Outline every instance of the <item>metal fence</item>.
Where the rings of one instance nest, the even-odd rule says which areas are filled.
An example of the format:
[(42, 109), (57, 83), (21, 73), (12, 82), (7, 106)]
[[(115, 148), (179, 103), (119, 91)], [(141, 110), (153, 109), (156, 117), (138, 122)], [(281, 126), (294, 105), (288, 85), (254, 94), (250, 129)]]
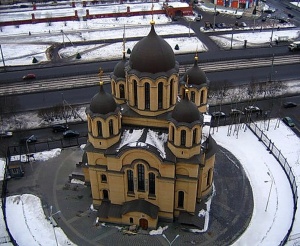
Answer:
[(298, 195), (297, 190), (296, 180), (291, 167), (290, 166), (287, 161), (287, 159), (275, 145), (267, 136), (255, 123), (255, 122), (251, 121), (251, 122), (247, 124), (247, 125), (252, 132), (258, 137), (259, 141), (262, 141), (263, 143), (266, 147), (269, 152), (274, 156), (281, 166), (285, 172), (290, 184), (292, 190), (294, 206), (293, 217), (291, 225), (286, 235), (283, 240), (282, 240), (280, 245), (284, 245), (287, 241), (293, 227), (297, 206)]

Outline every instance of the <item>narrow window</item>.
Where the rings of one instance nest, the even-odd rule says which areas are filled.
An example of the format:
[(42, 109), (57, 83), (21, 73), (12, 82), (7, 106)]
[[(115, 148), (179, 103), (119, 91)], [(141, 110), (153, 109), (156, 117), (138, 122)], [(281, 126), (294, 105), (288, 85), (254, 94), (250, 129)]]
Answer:
[(184, 192), (183, 191), (179, 191), (178, 194), (178, 206), (179, 208), (183, 208), (184, 206)]
[(185, 146), (186, 142), (186, 131), (185, 130), (181, 130), (181, 145), (184, 146)]
[(207, 186), (210, 186), (210, 182), (212, 178), (212, 170), (211, 168), (208, 172), (207, 182)]
[(149, 173), (149, 194), (154, 195), (155, 195), (155, 174), (153, 173)]
[(138, 164), (137, 166), (138, 178), (138, 190), (141, 191), (145, 191), (145, 177), (144, 166), (142, 164)]
[(173, 105), (173, 78), (170, 83), (170, 106)]
[(106, 183), (107, 181), (107, 176), (105, 174), (101, 174), (101, 182)]
[(158, 85), (158, 108), (161, 109), (163, 108), (163, 84), (161, 81)]
[(100, 121), (97, 122), (98, 136), (101, 137), (103, 136), (102, 127), (102, 122)]
[(109, 199), (108, 195), (108, 191), (107, 190), (103, 190), (103, 198), (104, 200), (108, 200)]
[(130, 224), (133, 224), (133, 219), (134, 218), (130, 217)]
[(145, 83), (145, 109), (150, 109), (150, 85), (149, 83)]
[(204, 90), (201, 90), (200, 97), (200, 104), (203, 104), (204, 102)]
[(191, 101), (195, 103), (195, 91), (191, 91)]
[(119, 88), (120, 92), (120, 98), (124, 99), (125, 97), (125, 91), (124, 84), (120, 84)]
[(109, 134), (112, 135), (113, 135), (114, 131), (113, 133), (113, 121), (111, 118), (109, 121)]
[(196, 140), (197, 134), (197, 129), (196, 127), (193, 131), (193, 144), (196, 144), (197, 142), (197, 138)]
[(134, 80), (134, 89), (133, 87), (134, 91), (134, 106), (137, 106), (138, 102), (138, 100), (137, 93), (138, 95), (137, 90), (137, 82), (138, 81)]
[(127, 178), (128, 188), (128, 192), (134, 192), (134, 184), (133, 175), (133, 171), (131, 170), (127, 170)]

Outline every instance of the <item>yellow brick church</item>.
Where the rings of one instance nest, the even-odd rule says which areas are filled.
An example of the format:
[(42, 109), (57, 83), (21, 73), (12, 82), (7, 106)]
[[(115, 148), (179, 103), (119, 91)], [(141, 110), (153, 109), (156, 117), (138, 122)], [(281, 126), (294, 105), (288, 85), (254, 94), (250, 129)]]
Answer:
[(216, 146), (215, 142), (209, 134), (209, 117), (206, 113), (207, 109), (208, 81), (204, 72), (199, 68), (197, 54), (193, 65), (181, 78), (179, 74), (179, 65), (175, 58), (174, 52), (168, 43), (156, 33), (154, 22), (151, 20), (151, 29), (148, 35), (140, 40), (133, 48), (128, 61), (123, 50), (123, 58), (115, 67), (111, 75), (111, 94), (104, 91), (103, 85), (101, 81), (99, 91), (92, 99), (86, 110), (88, 122), (88, 141), (85, 149), (87, 156), (87, 165), (83, 168), (85, 179), (91, 186), (94, 207), (98, 210), (99, 221), (131, 225), (138, 225), (144, 229), (157, 227), (158, 220), (167, 221), (179, 220), (179, 222), (197, 225), (197, 204), (212, 191)]

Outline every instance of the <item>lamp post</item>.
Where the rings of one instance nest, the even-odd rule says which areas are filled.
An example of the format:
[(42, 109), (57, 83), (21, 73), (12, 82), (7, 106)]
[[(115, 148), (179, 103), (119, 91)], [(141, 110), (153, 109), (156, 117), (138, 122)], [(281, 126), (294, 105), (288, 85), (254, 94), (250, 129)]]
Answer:
[(214, 7), (214, 13), (213, 26), (213, 31), (215, 31), (215, 27), (216, 15), (216, 4)]
[[(271, 179), (271, 184), (268, 197), (265, 209), (265, 213), (267, 210), (268, 206), (271, 193), (274, 180), (273, 179), (272, 175), (268, 172), (267, 173), (268, 175)], [(264, 181), (267, 182), (269, 181)]]
[(177, 234), (175, 238), (170, 242), (166, 236), (167, 235), (163, 234), (162, 235), (166, 240), (168, 242), (169, 246), (173, 246), (172, 245), (179, 236), (179, 234)]
[(58, 243), (55, 230), (55, 226), (57, 225), (54, 219), (53, 220), (53, 216), (61, 212), (60, 210), (54, 213), (52, 213), (52, 210), (53, 208), (51, 204), (50, 209), (50, 213), (49, 218), (50, 222), (52, 225), (53, 230), (56, 244), (58, 246)]

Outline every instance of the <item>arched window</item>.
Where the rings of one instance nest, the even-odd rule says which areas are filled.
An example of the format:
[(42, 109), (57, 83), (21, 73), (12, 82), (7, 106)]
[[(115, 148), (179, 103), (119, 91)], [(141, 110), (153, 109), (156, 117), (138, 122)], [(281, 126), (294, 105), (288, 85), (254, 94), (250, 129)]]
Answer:
[(114, 134), (113, 127), (113, 121), (111, 118), (109, 121), (109, 134), (112, 135)]
[(213, 169), (211, 169), (213, 168), (209, 169), (207, 179), (207, 186), (210, 186), (212, 178), (213, 173)]
[(102, 126), (102, 122), (101, 121), (97, 121), (98, 136), (101, 137), (103, 136)]
[(185, 146), (186, 142), (186, 131), (185, 130), (181, 130), (181, 145), (184, 146)]
[(195, 103), (195, 91), (191, 91), (191, 101)]
[(170, 82), (170, 106), (173, 105), (173, 84), (174, 80), (172, 79)]
[(145, 83), (145, 96), (144, 94), (145, 98), (145, 109), (150, 109), (150, 85), (149, 83)]
[(204, 90), (201, 90), (200, 97), (200, 104), (203, 104), (204, 102)]
[(158, 85), (158, 109), (162, 109), (163, 107), (163, 82), (160, 82)]
[(138, 164), (137, 166), (138, 182), (138, 190), (141, 191), (145, 191), (145, 175), (144, 166), (142, 164)]
[(104, 200), (108, 200), (109, 199), (108, 192), (107, 190), (103, 190), (103, 198)]
[(170, 127), (169, 140), (172, 141), (174, 141), (174, 128), (175, 127), (171, 126)]
[(154, 195), (155, 195), (155, 174), (153, 173), (149, 173), (149, 194)]
[(134, 218), (130, 217), (130, 224), (133, 224), (133, 219)]
[(135, 79), (133, 83), (134, 89), (133, 87), (134, 93), (134, 106), (137, 106), (138, 104), (138, 100), (137, 93), (138, 95), (137, 88), (137, 82)]
[(101, 174), (101, 182), (106, 183), (107, 181), (107, 176), (105, 174)]
[(134, 186), (133, 171), (131, 170), (127, 170), (127, 183), (128, 187), (126, 188), (128, 188), (128, 192), (129, 192), (133, 193), (134, 191)]
[(197, 142), (197, 129), (196, 127), (193, 131), (193, 144), (196, 144)]
[(125, 91), (124, 84), (120, 84), (119, 88), (120, 92), (120, 98), (124, 99), (125, 97)]
[(184, 206), (184, 192), (183, 191), (179, 191), (178, 194), (178, 208), (183, 208)]

